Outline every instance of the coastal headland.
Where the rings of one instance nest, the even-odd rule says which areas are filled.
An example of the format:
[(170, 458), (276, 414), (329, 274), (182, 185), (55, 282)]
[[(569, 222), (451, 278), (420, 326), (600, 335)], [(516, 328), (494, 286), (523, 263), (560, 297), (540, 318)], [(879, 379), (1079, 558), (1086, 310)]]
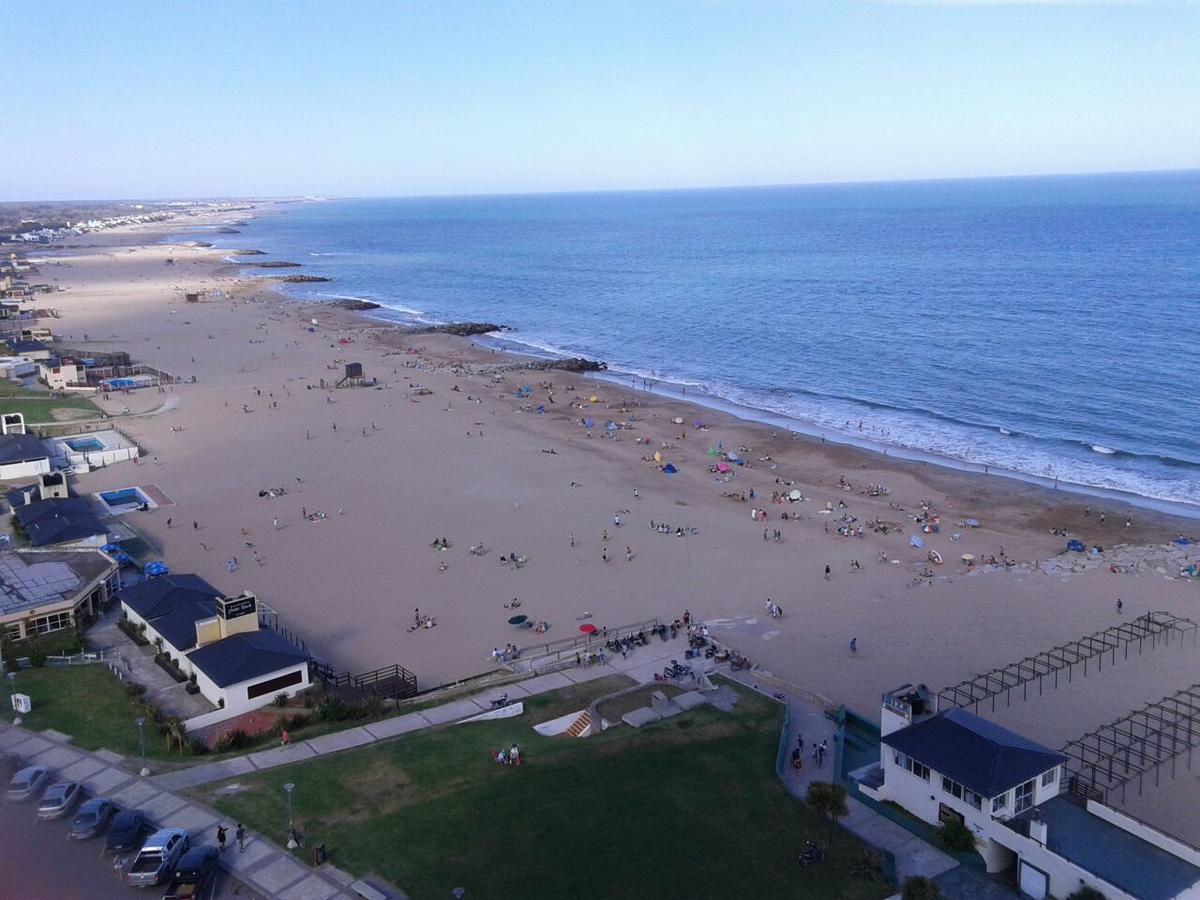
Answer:
[[(354, 673), (399, 662), (429, 686), (489, 670), (491, 648), (532, 638), (506, 624), (514, 610), (550, 624), (543, 640), (571, 636), (585, 620), (604, 627), (690, 611), (766, 671), (869, 716), (877, 715), (880, 692), (911, 680), (937, 689), (1154, 609), (1200, 619), (1195, 581), (1179, 577), (1175, 538), (1196, 528), (1193, 521), (1005, 478), (950, 469), (805, 437), (578, 372), (538, 368), (537, 361), (479, 346), (462, 334), (414, 333), (352, 309), (289, 300), (271, 288), (280, 278), (242, 276), (223, 250), (164, 241), (169, 225), (113, 229), (78, 250), (52, 247), (37, 255), (43, 276), (57, 280), (58, 333), (78, 349), (121, 350), (190, 382), (97, 400), (144, 449), (141, 464), (105, 468), (78, 478), (81, 493), (152, 483), (175, 503), (129, 520), (160, 545), (174, 572), (196, 571), (226, 591), (254, 590), (320, 658)], [(1193, 682), (1199, 652), (1192, 645), (1155, 651), (1106, 669), (1086, 684), (1006, 707), (995, 718), (1044, 742), (1061, 742)], [(335, 388), (348, 363), (360, 363), (370, 384)], [(1063, 554), (1069, 538), (1104, 552)], [(416, 610), (437, 626), (411, 630)], [(781, 619), (765, 614), (767, 598), (783, 608)]]

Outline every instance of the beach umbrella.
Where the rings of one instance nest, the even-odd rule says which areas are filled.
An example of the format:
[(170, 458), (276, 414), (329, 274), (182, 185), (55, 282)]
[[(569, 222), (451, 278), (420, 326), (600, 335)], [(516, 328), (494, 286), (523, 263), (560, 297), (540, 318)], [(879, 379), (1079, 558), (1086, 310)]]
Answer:
[(589, 623), (580, 624), (578, 631), (584, 634), (594, 634), (597, 630), (596, 625)]
[(660, 451), (655, 451), (653, 459), (657, 463), (662, 463), (662, 455)]
[(716, 447), (711, 447), (706, 450), (707, 455), (712, 456), (718, 456), (719, 452)]
[(961, 556), (962, 561), (969, 565), (975, 560), (975, 555), (970, 553), (966, 553)]
[(1081, 541), (1072, 539), (1067, 542), (1067, 551), (1082, 552), (1085, 550), (1085, 546)]
[(684, 422), (684, 418), (676, 416), (672, 420), (673, 424), (682, 425)]
[(104, 545), (100, 548), (102, 552), (109, 553), (114, 553), (120, 550), (120, 546), (115, 543), (109, 543)]
[(678, 470), (673, 464), (668, 462), (663, 466), (662, 470), (664, 474), (675, 474)]
[(800, 501), (802, 498), (801, 492), (797, 489), (792, 489), (789, 494), (789, 499), (794, 502)]
[(968, 518), (963, 520), (963, 524), (968, 527), (977, 528), (981, 526), (979, 520), (972, 518)]
[(150, 577), (165, 575), (169, 573), (169, 569), (167, 565), (160, 561), (153, 561), (144, 566), (144, 574)]
[(724, 473), (728, 472), (730, 469), (728, 463), (722, 462), (717, 464), (717, 468), (719, 472)]
[(702, 420), (696, 419), (692, 421), (693, 427), (698, 429), (703, 427)]
[(583, 427), (588, 428), (592, 428), (594, 425), (594, 420), (590, 417), (583, 417), (582, 422)]
[(510, 617), (506, 622), (511, 625), (518, 626), (523, 624), (528, 620), (528, 615), (517, 615)]
[(909, 546), (916, 548), (920, 548), (924, 546), (924, 542), (922, 538), (916, 535), (910, 536)]
[(599, 402), (599, 397), (596, 395), (592, 395), (588, 398), (590, 403), (594, 403)]
[(605, 423), (604, 427), (606, 431), (611, 432), (615, 431), (618, 427), (614, 421), (610, 420)]

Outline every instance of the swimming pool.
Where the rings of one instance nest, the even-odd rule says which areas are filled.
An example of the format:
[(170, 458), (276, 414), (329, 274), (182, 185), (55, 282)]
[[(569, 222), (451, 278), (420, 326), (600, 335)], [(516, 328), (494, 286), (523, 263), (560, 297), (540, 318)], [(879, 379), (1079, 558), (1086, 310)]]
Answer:
[(100, 499), (114, 512), (128, 511), (150, 501), (137, 487), (123, 489), (104, 492), (99, 494)]
[(86, 452), (99, 451), (104, 449), (104, 444), (98, 439), (94, 437), (67, 439), (65, 442), (70, 449), (77, 452)]

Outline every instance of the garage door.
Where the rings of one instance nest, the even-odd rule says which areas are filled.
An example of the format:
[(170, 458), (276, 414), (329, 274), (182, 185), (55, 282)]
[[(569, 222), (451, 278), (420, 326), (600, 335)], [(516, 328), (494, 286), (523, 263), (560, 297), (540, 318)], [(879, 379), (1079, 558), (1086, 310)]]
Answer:
[(1048, 889), (1048, 881), (1046, 873), (1022, 860), (1019, 869), (1019, 888), (1022, 895), (1039, 900), (1043, 900), (1047, 897)]

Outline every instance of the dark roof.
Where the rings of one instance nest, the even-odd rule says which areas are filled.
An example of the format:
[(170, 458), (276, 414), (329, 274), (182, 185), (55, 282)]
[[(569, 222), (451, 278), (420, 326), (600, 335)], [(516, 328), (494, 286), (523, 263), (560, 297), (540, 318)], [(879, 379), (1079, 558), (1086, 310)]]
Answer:
[(40, 486), (37, 482), (32, 484), (15, 486), (6, 491), (4, 496), (10, 508), (14, 510), (17, 508), (35, 500), (40, 496)]
[(188, 661), (221, 688), (292, 667), (309, 659), (308, 654), (289, 643), (274, 630), (261, 629), (256, 631), (236, 634), (203, 647), (189, 654)]
[(959, 708), (953, 708), (882, 737), (882, 742), (984, 797), (992, 798), (1064, 762), (1067, 757)]
[(40, 341), (31, 340), (29, 341), (14, 341), (9, 343), (14, 355), (20, 355), (31, 352), (46, 351), (50, 348)]
[(178, 651), (185, 651), (195, 646), (195, 622), (216, 616), (216, 599), (222, 593), (196, 574), (161, 575), (122, 589), (114, 595), (119, 601), (134, 611)]
[(0, 465), (16, 463), (39, 459), (48, 459), (49, 455), (43, 443), (37, 436), (30, 434), (8, 434), (0, 436)]
[(1089, 812), (1061, 796), (1038, 805), (1035, 810), (1047, 827), (1047, 845), (1050, 850), (1098, 876), (1126, 893), (1144, 900), (1169, 900), (1182, 894), (1200, 881), (1200, 869), (1178, 857)]
[(14, 508), (14, 514), (28, 536), (32, 546), (37, 547), (81, 540), (101, 535), (107, 535), (108, 528), (93, 511), (87, 499), (80, 497), (40, 500)]

